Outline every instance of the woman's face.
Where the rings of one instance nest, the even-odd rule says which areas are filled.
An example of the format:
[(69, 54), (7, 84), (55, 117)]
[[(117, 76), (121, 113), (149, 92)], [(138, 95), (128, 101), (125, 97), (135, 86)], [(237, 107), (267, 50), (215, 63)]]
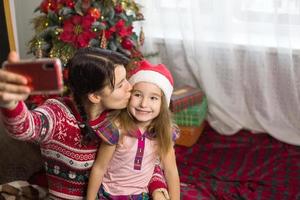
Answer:
[(110, 86), (106, 86), (101, 92), (101, 99), (102, 107), (105, 109), (122, 109), (126, 107), (128, 103), (131, 93), (132, 86), (130, 84), (127, 80), (126, 77), (126, 71), (123, 65), (118, 65), (115, 69), (114, 73), (115, 79), (115, 86), (113, 90)]

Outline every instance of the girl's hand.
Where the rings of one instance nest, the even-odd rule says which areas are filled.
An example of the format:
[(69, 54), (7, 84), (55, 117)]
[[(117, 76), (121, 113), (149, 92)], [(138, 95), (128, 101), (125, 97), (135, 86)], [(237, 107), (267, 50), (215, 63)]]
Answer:
[[(28, 96), (30, 92), (30, 88), (26, 86), (27, 82), (27, 80), (25, 77), (0, 69), (0, 107), (4, 107), (10, 109), (14, 109), (18, 101), (25, 100)], [(8, 57), (8, 62), (15, 62), (19, 60), (18, 54), (15, 52), (10, 52), (9, 56)]]
[(152, 195), (152, 199), (155, 200), (170, 200), (170, 198), (167, 190), (163, 188), (161, 189), (157, 189), (153, 191)]

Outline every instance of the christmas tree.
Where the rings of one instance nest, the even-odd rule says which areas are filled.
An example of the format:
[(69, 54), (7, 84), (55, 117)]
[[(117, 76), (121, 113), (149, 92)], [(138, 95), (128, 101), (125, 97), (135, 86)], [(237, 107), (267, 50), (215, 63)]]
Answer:
[[(41, 4), (34, 11), (41, 13), (31, 21), (34, 26), (35, 34), (29, 42), (29, 53), (33, 53), (37, 58), (44, 57), (55, 57), (60, 58), (64, 68), (64, 72), (67, 72), (67, 62), (73, 55), (77, 49), (89, 46), (105, 48), (123, 53), (134, 61), (142, 58), (143, 56), (139, 49), (145, 39), (141, 30), (139, 37), (133, 29), (133, 23), (144, 19), (139, 6), (132, 0), (42, 0)], [(48, 98), (53, 96), (43, 95), (31, 95), (27, 101), (27, 104), (31, 109), (42, 103)], [(65, 95), (69, 95), (67, 86), (65, 90)], [(67, 82), (67, 74), (63, 79)]]
[(142, 31), (138, 36), (133, 30), (133, 22), (143, 20), (143, 16), (140, 12), (140, 7), (132, 0), (43, 0), (35, 11), (42, 13), (31, 21), (34, 25), (35, 35), (29, 43), (29, 53), (33, 53), (37, 57), (56, 57), (60, 58), (64, 66), (73, 55), (76, 49), (90, 46), (109, 49), (120, 52), (134, 59), (143, 56), (139, 50), (139, 46), (143, 44), (143, 35)]

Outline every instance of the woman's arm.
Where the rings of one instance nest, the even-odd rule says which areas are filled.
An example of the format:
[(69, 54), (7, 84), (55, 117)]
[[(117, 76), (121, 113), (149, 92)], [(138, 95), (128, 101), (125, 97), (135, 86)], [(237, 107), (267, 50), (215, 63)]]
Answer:
[(180, 200), (180, 183), (178, 171), (176, 162), (176, 158), (174, 148), (172, 147), (168, 152), (162, 159), (163, 164), (165, 173), (165, 176), (167, 181), (170, 198), (172, 200)]
[[(49, 124), (53, 124), (53, 119), (47, 117), (48, 115), (41, 112), (30, 112), (24, 102), (27, 98), (30, 93), (30, 89), (27, 85), (27, 81), (26, 77), (7, 71), (3, 69), (0, 69), (0, 108), (1, 120), (6, 129), (8, 134), (16, 139), (21, 140), (40, 142), (44, 137), (52, 132), (49, 127)], [(12, 51), (9, 55), (7, 61), (11, 63), (19, 61), (19, 57), (16, 52)]]
[(106, 143), (102, 142), (102, 143), (99, 148), (96, 159), (93, 165), (89, 178), (87, 194), (87, 200), (95, 200), (97, 196), (97, 194), (101, 185), (103, 177), (106, 171), (110, 161), (116, 148), (116, 145), (110, 145)]

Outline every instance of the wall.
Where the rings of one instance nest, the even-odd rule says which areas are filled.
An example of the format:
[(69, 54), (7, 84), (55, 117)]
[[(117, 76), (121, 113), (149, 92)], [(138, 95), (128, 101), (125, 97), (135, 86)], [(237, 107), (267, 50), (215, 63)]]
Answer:
[(29, 143), (13, 139), (6, 134), (4, 129), (2, 125), (0, 125), (0, 184), (16, 180), (26, 180), (33, 174), (38, 171), (42, 169), (42, 161), (39, 148), (36, 144)]
[[(2, 125), (0, 123), (0, 184), (16, 180), (26, 180), (35, 172), (39, 171), (42, 167), (42, 162), (39, 149), (37, 145), (16, 140), (9, 137), (5, 132)], [(26, 47), (26, 43), (29, 41), (33, 34), (32, 27), (29, 23), (31, 18), (33, 17), (33, 10), (40, 4), (40, 0), (26, 0), (26, 2), (22, 0), (14, 0), (15, 2), (16, 20), (19, 45), (19, 52), (21, 58), (28, 58), (33, 56), (26, 55), (27, 50)]]
[(9, 51), (9, 39), (8, 34), (7, 27), (5, 19), (4, 4), (4, 3), (2, 0), (0, 3), (0, 26), (2, 30), (1, 29), (0, 36), (1, 45), (0, 58), (0, 63), (1, 63), (6, 60), (7, 55)]
[(27, 53), (28, 49), (27, 48), (27, 44), (34, 34), (33, 27), (33, 26), (30, 22), (32, 18), (33, 18), (40, 13), (33, 13), (36, 8), (41, 2), (41, 0), (25, 0), (27, 1), (19, 0), (14, 0), (15, 12), (17, 31), (18, 43), (19, 49), (19, 53), (21, 58), (29, 58), (34, 56), (32, 55), (28, 55)]

